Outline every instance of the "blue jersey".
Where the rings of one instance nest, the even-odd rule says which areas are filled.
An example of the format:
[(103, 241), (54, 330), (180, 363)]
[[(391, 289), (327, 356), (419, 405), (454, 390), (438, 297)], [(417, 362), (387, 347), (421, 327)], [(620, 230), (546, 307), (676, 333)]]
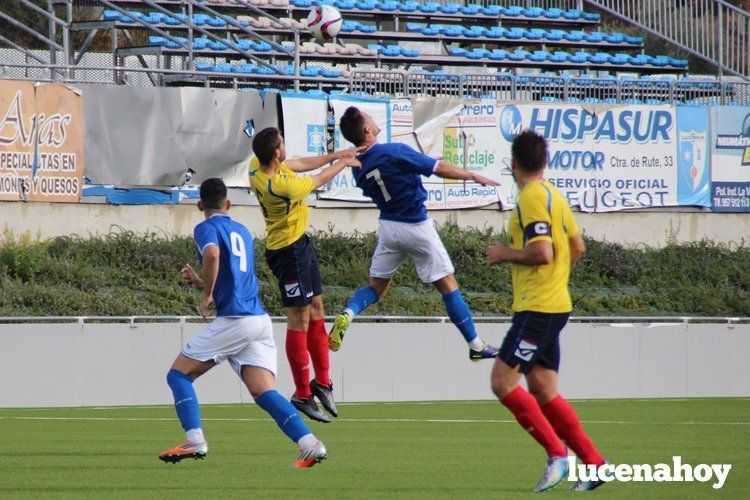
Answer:
[(421, 176), (431, 176), (435, 167), (436, 160), (418, 152), (406, 144), (399, 143), (375, 144), (357, 158), (363, 167), (351, 168), (357, 184), (368, 197), (372, 198), (379, 209), (381, 219), (400, 222), (415, 223), (427, 220), (427, 213), (424, 203), (427, 198), (427, 193), (422, 184)]
[(202, 251), (212, 243), (220, 249), (219, 268), (213, 294), (218, 316), (252, 316), (265, 314), (258, 293), (259, 289), (258, 282), (254, 273), (254, 248), (253, 237), (245, 226), (232, 220), (228, 215), (217, 214), (195, 226), (194, 237), (202, 261)]

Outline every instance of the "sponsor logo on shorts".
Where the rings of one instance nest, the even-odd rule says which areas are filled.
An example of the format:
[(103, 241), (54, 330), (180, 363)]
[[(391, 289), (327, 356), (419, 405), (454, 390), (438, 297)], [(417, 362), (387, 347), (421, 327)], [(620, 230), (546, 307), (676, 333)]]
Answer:
[(301, 296), (301, 291), (300, 286), (298, 281), (284, 283), (284, 289), (287, 297), (296, 297)]
[(519, 344), (514, 354), (518, 358), (528, 362), (530, 361), (538, 347), (537, 345), (532, 342), (526, 340), (522, 340)]

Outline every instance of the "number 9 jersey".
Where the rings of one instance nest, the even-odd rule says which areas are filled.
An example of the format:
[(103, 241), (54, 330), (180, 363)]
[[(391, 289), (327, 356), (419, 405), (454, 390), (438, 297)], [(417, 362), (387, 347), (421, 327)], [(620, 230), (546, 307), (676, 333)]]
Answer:
[(217, 317), (224, 316), (232, 317), (266, 315), (258, 295), (259, 289), (257, 278), (254, 273), (254, 239), (247, 228), (224, 214), (216, 214), (194, 227), (194, 240), (197, 246), (201, 263), (203, 251), (210, 245), (216, 245), (220, 251), (220, 258), (218, 274), (215, 285), (213, 295), (217, 310)]
[(427, 213), (424, 203), (427, 198), (427, 193), (422, 184), (421, 176), (431, 176), (437, 164), (436, 160), (418, 152), (406, 144), (398, 143), (375, 144), (356, 158), (361, 162), (362, 168), (351, 168), (357, 184), (366, 196), (370, 197), (380, 210), (380, 219), (398, 222), (415, 223), (427, 221)]

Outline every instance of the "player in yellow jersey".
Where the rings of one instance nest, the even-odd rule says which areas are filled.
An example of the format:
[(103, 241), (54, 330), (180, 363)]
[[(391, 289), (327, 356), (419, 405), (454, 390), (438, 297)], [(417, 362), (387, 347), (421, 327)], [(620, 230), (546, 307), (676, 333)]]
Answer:
[[(534, 131), (526, 130), (514, 139), (512, 147), (512, 169), (519, 191), (516, 208), (509, 218), (510, 245), (497, 244), (486, 251), (491, 264), (511, 263), (514, 298), (512, 324), (500, 348), (491, 378), (493, 392), (514, 415), (519, 423), (545, 450), (548, 456), (547, 467), (533, 491), (547, 491), (562, 482), (568, 471), (567, 450), (564, 441), (584, 463), (602, 466), (604, 460), (583, 430), (574, 409), (556, 392), (560, 356), (559, 335), (568, 320), (572, 307), (568, 286), (570, 270), (585, 251), (585, 245), (567, 200), (543, 177), (547, 159), (547, 145), (545, 139)], [(593, 489), (603, 484), (597, 480), (592, 481), (580, 480), (571, 489), (580, 491)], [(529, 392), (518, 385), (521, 375), (525, 375)]]
[[(355, 158), (356, 149), (316, 157), (287, 160), (284, 141), (279, 129), (271, 127), (260, 131), (254, 137), (252, 146), (255, 156), (250, 165), (250, 185), (258, 199), (267, 227), (266, 259), (279, 284), (282, 302), (287, 314), (286, 351), (295, 384), (295, 392), (291, 399), (292, 405), (312, 419), (323, 422), (331, 421), (319, 408), (315, 396), (332, 416), (337, 416), (329, 370), (330, 366), (327, 333), (325, 329), (321, 279), (317, 259), (310, 240), (305, 233), (309, 210), (304, 200), (312, 191), (328, 182), (346, 167), (360, 165)], [(312, 171), (332, 162), (330, 166), (313, 176), (297, 176), (296, 172)], [(314, 380), (310, 380), (310, 359), (315, 372)]]

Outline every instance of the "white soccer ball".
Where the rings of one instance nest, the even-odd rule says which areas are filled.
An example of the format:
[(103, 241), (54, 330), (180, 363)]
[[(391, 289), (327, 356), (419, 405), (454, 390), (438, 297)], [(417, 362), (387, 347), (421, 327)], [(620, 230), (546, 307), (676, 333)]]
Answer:
[(335, 7), (328, 5), (317, 6), (312, 8), (307, 18), (307, 27), (318, 40), (328, 40), (336, 36), (340, 31), (343, 21), (342, 15)]

